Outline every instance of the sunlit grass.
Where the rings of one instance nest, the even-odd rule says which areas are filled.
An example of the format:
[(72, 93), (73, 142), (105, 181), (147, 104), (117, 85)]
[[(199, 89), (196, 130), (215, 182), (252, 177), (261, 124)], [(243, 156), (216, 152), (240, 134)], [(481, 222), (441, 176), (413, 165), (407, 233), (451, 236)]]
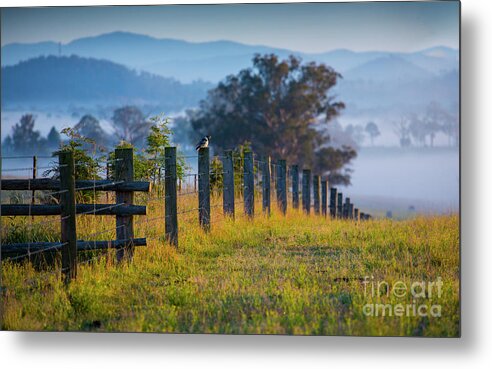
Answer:
[[(271, 217), (263, 216), (259, 200), (255, 205), (256, 216), (252, 221), (243, 215), (243, 204), (237, 204), (235, 220), (223, 218), (219, 196), (212, 201), (212, 225), (209, 234), (199, 228), (196, 210), (181, 214), (179, 218), (179, 245), (177, 249), (164, 241), (164, 202), (157, 200), (148, 204), (148, 217), (135, 217), (135, 237), (148, 237), (148, 246), (136, 248), (133, 263), (115, 265), (112, 252), (78, 266), (78, 278), (66, 288), (53, 270), (36, 268), (27, 263), (3, 263), (3, 330), (67, 330), (212, 333), (318, 334), (323, 335), (392, 335), (459, 336), (459, 232), (457, 215), (422, 217), (401, 221), (383, 219), (357, 223), (351, 221), (333, 220), (289, 209), (286, 217), (278, 212), (273, 201)], [(373, 298), (364, 294), (364, 276), (392, 283), (396, 282), (433, 281), (440, 277), (443, 282), (442, 296), (431, 301), (442, 306), (442, 317), (368, 317), (363, 314), (363, 305), (375, 300), (387, 304), (413, 304), (411, 294), (400, 300), (392, 295)], [(115, 239), (115, 217), (80, 216), (77, 225), (79, 239)], [(4, 233), (17, 232), (9, 241), (24, 242), (34, 235), (38, 241), (44, 234), (48, 240), (59, 239), (59, 228), (48, 225), (38, 227), (35, 234), (21, 232), (11, 225), (29, 221), (17, 219), (4, 222)], [(181, 197), (178, 206), (180, 212), (197, 207), (195, 195)], [(142, 196), (135, 201), (145, 203)]]

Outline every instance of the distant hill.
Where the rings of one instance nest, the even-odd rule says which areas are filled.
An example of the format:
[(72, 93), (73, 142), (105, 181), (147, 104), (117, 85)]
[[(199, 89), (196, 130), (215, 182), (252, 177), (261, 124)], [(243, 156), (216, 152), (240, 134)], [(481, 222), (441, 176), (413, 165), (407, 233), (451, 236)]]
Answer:
[(357, 79), (342, 79), (333, 92), (347, 104), (347, 111), (352, 113), (365, 111), (374, 116), (378, 117), (391, 113), (398, 116), (408, 112), (417, 112), (434, 100), (451, 109), (457, 109), (459, 102), (459, 74), (457, 69), (436, 76), (432, 75), (420, 79), (418, 74), (414, 80), (402, 76), (401, 80), (379, 80), (375, 78), (371, 80)]
[(392, 55), (389, 55), (374, 59), (364, 64), (351, 69), (344, 74), (344, 77), (348, 80), (384, 81), (386, 82), (390, 81), (399, 82), (409, 80), (424, 80), (432, 77), (432, 73), (422, 68), (415, 65), (401, 57)]
[(7, 66), (16, 64), (22, 61), (41, 56), (58, 55), (59, 46), (57, 43), (48, 41), (49, 42), (44, 42), (28, 44), (18, 43), (7, 44), (1, 48), (1, 66)]
[[(261, 45), (247, 45), (231, 41), (193, 42), (171, 39), (159, 39), (148, 36), (125, 32), (114, 32), (96, 36), (77, 39), (60, 47), (61, 55), (72, 55), (109, 60), (130, 67), (177, 79), (183, 82), (189, 82), (199, 79), (214, 82), (221, 80), (229, 74), (235, 73), (251, 64), (251, 59), (255, 53), (274, 53), (282, 58), (292, 54), (302, 57), (304, 61), (313, 61), (326, 63), (342, 74), (376, 60), (383, 60), (388, 57), (397, 57), (434, 74), (448, 72), (458, 67), (458, 51), (440, 46), (413, 53), (391, 53), (379, 51), (359, 52), (343, 49), (334, 50), (323, 53), (312, 54)], [(2, 66), (13, 65), (28, 59), (45, 55), (59, 55), (59, 44), (52, 42), (29, 44), (9, 44), (2, 47)]]
[(34, 102), (39, 103), (71, 103), (124, 104), (132, 103), (157, 105), (166, 109), (176, 110), (196, 105), (206, 95), (206, 91), (211, 88), (211, 84), (200, 82), (189, 84), (183, 84), (174, 79), (166, 78), (145, 72), (137, 72), (126, 67), (109, 61), (75, 56), (66, 57), (42, 56), (11, 66), (2, 67), (2, 79), (1, 83), (2, 105)]

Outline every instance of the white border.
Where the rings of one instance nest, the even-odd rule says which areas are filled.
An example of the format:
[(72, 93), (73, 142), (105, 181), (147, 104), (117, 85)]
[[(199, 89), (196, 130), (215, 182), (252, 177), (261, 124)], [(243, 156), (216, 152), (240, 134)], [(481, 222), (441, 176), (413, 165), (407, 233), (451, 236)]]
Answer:
[[(490, 229), (492, 202), (492, 176), (490, 171), (492, 154), (492, 134), (491, 97), (486, 88), (491, 85), (492, 53), (491, 43), (492, 29), (490, 1), (476, 0), (462, 0), (462, 289), (462, 339), (374, 338), (255, 336), (117, 334), (33, 333), (0, 332), (0, 360), (2, 367), (71, 368), (107, 367), (130, 368), (164, 366), (172, 368), (191, 367), (199, 368), (218, 367), (241, 368), (269, 367), (316, 368), (329, 365), (334, 368), (369, 367), (413, 368), (440, 367), (462, 369), (466, 367), (479, 368), (491, 367), (492, 304), (490, 283), (492, 279), (492, 242)], [(99, 1), (49, 1), (3, 0), (1, 6), (82, 5), (101, 5)], [(106, 1), (104, 5), (129, 4), (159, 4), (163, 1)], [(208, 3), (194, 0), (167, 3)], [(214, 3), (232, 2), (218, 0)]]

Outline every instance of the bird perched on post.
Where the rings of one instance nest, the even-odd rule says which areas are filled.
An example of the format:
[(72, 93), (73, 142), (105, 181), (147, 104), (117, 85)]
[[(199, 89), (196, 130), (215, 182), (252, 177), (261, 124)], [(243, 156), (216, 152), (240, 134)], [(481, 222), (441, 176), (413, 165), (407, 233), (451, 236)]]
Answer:
[(203, 137), (197, 145), (196, 147), (196, 151), (198, 151), (202, 148), (204, 148), (208, 147), (211, 137), (211, 136), (206, 135), (208, 136)]

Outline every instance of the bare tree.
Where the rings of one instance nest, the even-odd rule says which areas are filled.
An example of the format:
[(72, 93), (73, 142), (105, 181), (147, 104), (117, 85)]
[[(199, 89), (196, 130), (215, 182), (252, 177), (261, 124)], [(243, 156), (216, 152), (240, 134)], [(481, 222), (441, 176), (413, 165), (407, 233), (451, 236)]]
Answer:
[(369, 134), (371, 141), (371, 145), (374, 146), (374, 139), (379, 136), (381, 134), (377, 125), (377, 124), (371, 121), (372, 122), (368, 122), (365, 127), (365, 131)]
[(401, 116), (399, 120), (393, 122), (393, 128), (395, 133), (399, 138), (401, 147), (407, 147), (411, 146), (410, 129), (410, 120), (405, 116)]
[(149, 133), (150, 128), (152, 124), (146, 121), (144, 115), (137, 107), (131, 106), (125, 106), (114, 111), (112, 119), (112, 125), (119, 139), (130, 143), (138, 147), (143, 147), (146, 138)]
[(426, 139), (427, 133), (426, 128), (422, 119), (418, 114), (414, 113), (409, 116), (410, 123), (409, 127), (410, 133), (415, 142), (419, 144), (423, 147), (426, 145)]

